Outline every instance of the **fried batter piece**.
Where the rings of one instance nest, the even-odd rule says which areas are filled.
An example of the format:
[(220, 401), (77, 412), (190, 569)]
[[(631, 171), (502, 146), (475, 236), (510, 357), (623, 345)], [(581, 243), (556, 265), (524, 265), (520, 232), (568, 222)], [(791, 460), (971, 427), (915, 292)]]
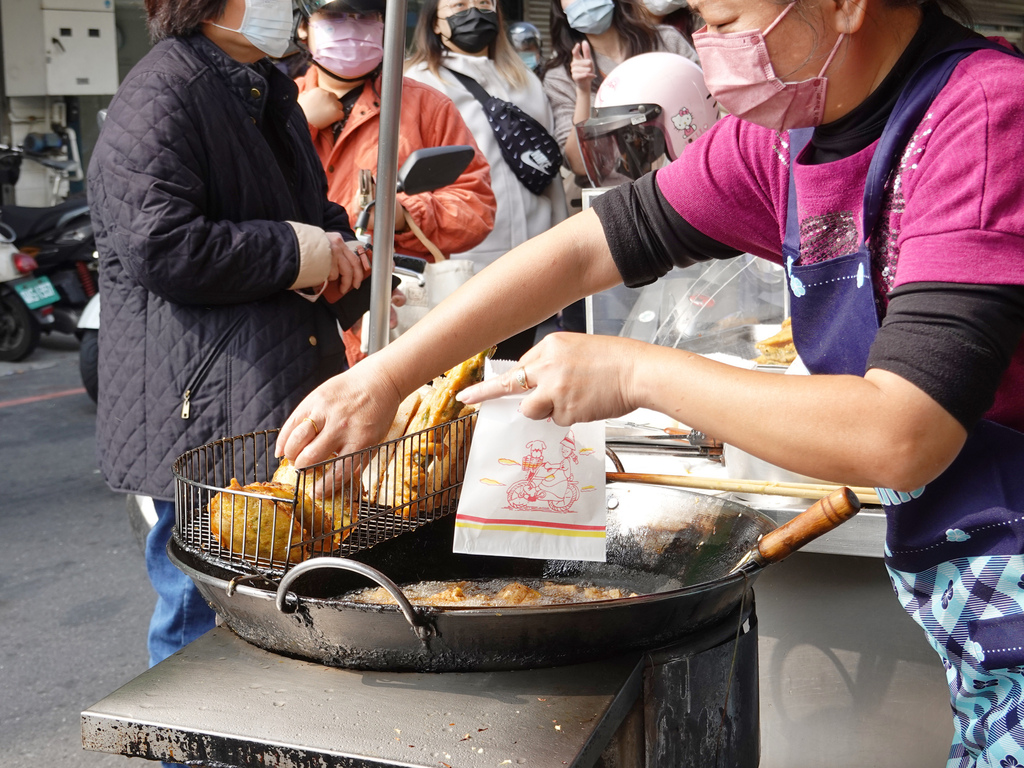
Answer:
[(447, 449), (444, 442), (436, 442), (432, 433), (399, 444), (382, 483), (377, 502), (389, 507), (399, 508), (404, 517), (409, 517), (417, 510), (413, 503), (426, 492), (428, 469), (435, 457), (446, 455)]
[(508, 605), (539, 604), (542, 597), (542, 593), (519, 582), (512, 582), (501, 589), (494, 597), (494, 602), (500, 605)]
[[(243, 486), (233, 477), (228, 487), (210, 500), (209, 509), (211, 531), (223, 547), (251, 562), (261, 559), (270, 559), (292, 563), (300, 562), (309, 556), (309, 546), (298, 546), (305, 538), (300, 519), (313, 519), (312, 503), (301, 503), (302, 512), (293, 515), (294, 488), (278, 482), (256, 483)], [(272, 497), (278, 501), (239, 495), (237, 491)]]
[[(457, 502), (464, 477), (472, 438), (472, 425), (468, 422), (457, 422), (445, 427), (443, 441), (445, 453), (431, 462), (427, 473), (423, 495), (425, 499), (418, 505), (418, 509), (430, 512)], [(478, 410), (478, 405), (465, 405), (455, 418), (460, 419)]]
[[(420, 440), (407, 440), (399, 443), (387, 463), (387, 468), (376, 490), (369, 497), (371, 502), (391, 507), (401, 507), (402, 514), (407, 517), (420, 510), (421, 505), (411, 505), (429, 489), (439, 489), (444, 486), (428, 484), (441, 479), (439, 475), (428, 480), (429, 465), (436, 459), (441, 459), (451, 453), (451, 445), (447, 444), (442, 430), (435, 430)], [(432, 391), (428, 397), (424, 397), (406, 430), (407, 436), (435, 428), (452, 421), (465, 408), (456, 398), (457, 394), (469, 386), (482, 380), (485, 362), (490, 350), (486, 350), (456, 366), (434, 382)], [(439, 466), (438, 471), (443, 474), (443, 467)]]
[(362, 472), (362, 484), (366, 498), (372, 502), (376, 501), (382, 478), (386, 475), (385, 471), (394, 455), (396, 447), (387, 443), (403, 436), (423, 401), (430, 398), (434, 388), (428, 384), (413, 392), (400, 404), (395, 417), (384, 439), (384, 444), (377, 452)]
[(485, 361), (490, 351), (486, 350), (456, 366), (434, 382), (434, 391), (430, 398), (421, 404), (406, 433), (410, 434), (441, 425), (454, 419), (464, 405), (455, 398), (457, 394), (468, 387), (482, 380), (484, 372)]
[[(358, 501), (360, 492), (358, 484), (351, 490), (348, 483), (334, 484), (330, 478), (324, 481), (324, 468), (300, 473), (290, 460), (283, 457), (271, 481), (287, 486), (294, 495), (296, 486), (300, 486), (304, 496), (311, 505), (312, 515), (302, 517), (301, 523), (307, 538), (317, 539), (314, 548), (317, 554), (327, 554), (349, 536), (352, 526), (358, 518)], [(322, 493), (322, 498), (315, 498), (318, 490)]]
[(791, 318), (786, 318), (782, 324), (781, 330), (776, 334), (760, 342), (756, 342), (755, 345), (761, 354), (755, 359), (755, 363), (765, 365), (788, 365), (795, 360), (797, 353), (794, 345), (791, 322)]

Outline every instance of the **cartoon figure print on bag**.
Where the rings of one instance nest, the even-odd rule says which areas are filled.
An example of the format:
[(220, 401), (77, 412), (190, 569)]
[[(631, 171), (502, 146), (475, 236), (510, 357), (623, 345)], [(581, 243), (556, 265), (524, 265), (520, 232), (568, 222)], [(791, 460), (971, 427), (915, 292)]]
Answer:
[[(526, 476), (511, 485), (507, 491), (508, 507), (515, 510), (534, 510), (570, 513), (583, 490), (592, 490), (592, 488), (582, 488), (574, 478), (573, 465), (578, 464), (580, 455), (587, 455), (593, 451), (587, 447), (577, 452), (574, 434), (570, 429), (559, 443), (560, 456), (555, 460), (550, 462), (546, 456), (547, 444), (540, 440), (533, 440), (525, 446), (527, 453), (520, 464)], [(501, 461), (515, 463), (507, 459)]]

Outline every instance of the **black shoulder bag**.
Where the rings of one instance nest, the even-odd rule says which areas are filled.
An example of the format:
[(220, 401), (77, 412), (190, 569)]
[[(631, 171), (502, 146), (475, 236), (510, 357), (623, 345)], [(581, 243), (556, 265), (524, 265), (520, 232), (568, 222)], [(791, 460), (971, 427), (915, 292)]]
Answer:
[(484, 112), (495, 135), (505, 161), (522, 184), (534, 194), (541, 194), (559, 173), (562, 156), (556, 140), (533, 118), (514, 104), (488, 94), (477, 81), (461, 73), (448, 69), (473, 96), (482, 104)]

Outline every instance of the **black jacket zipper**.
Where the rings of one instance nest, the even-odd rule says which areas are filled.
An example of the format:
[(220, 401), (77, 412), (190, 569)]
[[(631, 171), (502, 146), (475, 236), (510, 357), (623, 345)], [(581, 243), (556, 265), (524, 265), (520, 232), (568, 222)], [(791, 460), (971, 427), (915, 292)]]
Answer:
[(219, 355), (234, 332), (246, 318), (242, 315), (235, 320), (216, 342), (212, 347), (186, 386), (182, 398), (181, 418), (185, 420), (190, 419), (190, 399), (192, 394), (205, 379), (212, 367), (213, 363)]

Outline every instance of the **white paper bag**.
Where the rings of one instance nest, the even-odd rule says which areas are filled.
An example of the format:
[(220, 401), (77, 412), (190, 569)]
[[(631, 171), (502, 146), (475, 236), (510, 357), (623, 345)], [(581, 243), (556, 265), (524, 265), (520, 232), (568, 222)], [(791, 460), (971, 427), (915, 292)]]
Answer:
[[(453, 551), (457, 553), (482, 554), (547, 559), (605, 561), (606, 521), (604, 422), (594, 422), (562, 427), (549, 420), (537, 421), (527, 418), (518, 410), (526, 392), (484, 402), (479, 411), (457, 513)], [(505, 361), (491, 361), (491, 376), (518, 364)]]

